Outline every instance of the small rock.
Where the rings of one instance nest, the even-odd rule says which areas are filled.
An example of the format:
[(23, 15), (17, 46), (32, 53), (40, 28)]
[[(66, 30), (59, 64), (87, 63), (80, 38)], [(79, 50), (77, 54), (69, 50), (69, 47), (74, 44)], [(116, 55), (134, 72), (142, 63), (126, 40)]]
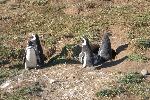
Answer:
[(49, 81), (51, 84), (57, 81), (53, 79), (49, 79)]
[(51, 84), (55, 82), (57, 81), (53, 79), (50, 79), (48, 76), (44, 75), (44, 76), (49, 82)]
[(141, 73), (143, 76), (148, 75), (148, 70), (144, 69), (141, 71)]
[(1, 89), (3, 89), (7, 87), (11, 84), (11, 80), (9, 80), (7, 81), (0, 86)]

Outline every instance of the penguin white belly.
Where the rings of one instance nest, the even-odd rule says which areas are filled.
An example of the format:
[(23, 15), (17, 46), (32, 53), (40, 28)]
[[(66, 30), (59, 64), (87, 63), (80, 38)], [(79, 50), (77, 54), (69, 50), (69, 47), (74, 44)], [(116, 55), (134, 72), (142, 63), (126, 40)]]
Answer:
[(26, 58), (25, 65), (25, 69), (30, 68), (36, 68), (37, 64), (37, 60), (35, 52), (36, 51), (32, 48), (28, 49), (26, 51)]

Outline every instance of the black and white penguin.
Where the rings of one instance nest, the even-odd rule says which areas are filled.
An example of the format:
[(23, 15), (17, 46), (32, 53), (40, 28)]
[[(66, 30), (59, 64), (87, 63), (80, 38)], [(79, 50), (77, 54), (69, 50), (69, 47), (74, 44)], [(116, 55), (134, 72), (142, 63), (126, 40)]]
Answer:
[(37, 58), (35, 49), (32, 42), (30, 41), (29, 41), (27, 46), (25, 50), (25, 55), (24, 59), (25, 69), (27, 70), (29, 68), (37, 68)]
[(89, 40), (87, 38), (83, 38), (82, 49), (81, 53), (79, 55), (79, 60), (82, 64), (83, 62), (83, 68), (87, 66), (88, 66), (90, 67), (94, 65), (94, 57), (91, 47), (89, 43)]
[(44, 64), (45, 56), (44, 56), (42, 47), (40, 42), (39, 37), (36, 33), (35, 35), (33, 34), (32, 33), (32, 37), (30, 41), (32, 42), (35, 50), (36, 51), (37, 61), (38, 66), (43, 66)]
[(102, 39), (102, 43), (99, 49), (98, 54), (101, 58), (102, 59), (105, 61), (111, 60), (112, 58), (112, 52), (111, 43), (109, 37), (109, 35), (112, 35), (109, 33), (105, 33)]

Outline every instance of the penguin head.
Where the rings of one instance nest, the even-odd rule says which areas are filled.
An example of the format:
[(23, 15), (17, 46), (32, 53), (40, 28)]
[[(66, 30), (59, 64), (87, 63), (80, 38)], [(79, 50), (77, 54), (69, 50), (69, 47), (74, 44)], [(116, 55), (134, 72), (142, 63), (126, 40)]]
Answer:
[(35, 34), (36, 42), (37, 45), (41, 45), (40, 42), (40, 40), (38, 34)]
[(89, 45), (89, 41), (87, 37), (82, 37), (82, 46)]
[(113, 35), (109, 32), (104, 33), (105, 36), (111, 36)]
[(35, 34), (34, 37), (39, 40), (39, 38), (38, 34)]
[(32, 34), (31, 39), (31, 41), (35, 41), (36, 39), (36, 35)]

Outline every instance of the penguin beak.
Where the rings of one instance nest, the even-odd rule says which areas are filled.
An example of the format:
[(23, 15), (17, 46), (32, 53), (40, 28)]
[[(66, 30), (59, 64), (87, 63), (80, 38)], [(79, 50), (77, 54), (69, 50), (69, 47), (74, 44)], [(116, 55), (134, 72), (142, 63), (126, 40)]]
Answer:
[(29, 38), (30, 40), (34, 38), (34, 34), (30, 34)]
[(107, 36), (112, 36), (112, 34), (110, 33), (106, 33), (109, 35)]
[(81, 43), (83, 43), (84, 42), (83, 37), (80, 37)]
[(84, 43), (84, 39), (82, 39), (81, 42)]
[(36, 40), (36, 38), (34, 34), (33, 33), (30, 39), (32, 40)]

